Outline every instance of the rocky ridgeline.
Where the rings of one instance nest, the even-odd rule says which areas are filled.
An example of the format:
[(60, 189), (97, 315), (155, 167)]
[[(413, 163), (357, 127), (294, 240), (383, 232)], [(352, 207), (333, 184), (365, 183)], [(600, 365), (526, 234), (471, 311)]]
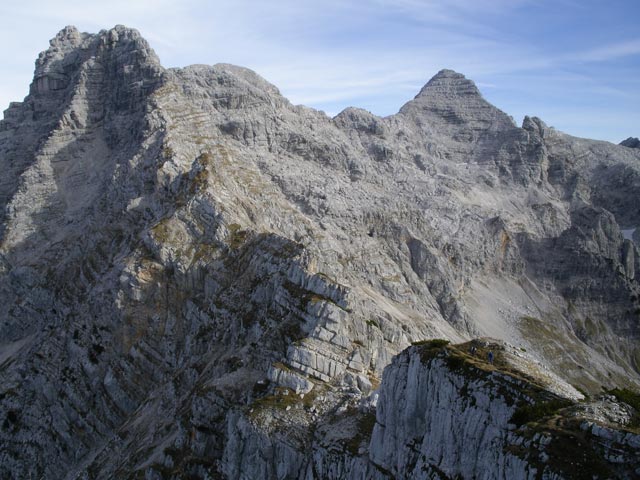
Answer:
[[(525, 405), (581, 396), (571, 384), (588, 393), (640, 385), (638, 211), (633, 202), (640, 192), (640, 154), (637, 149), (570, 137), (528, 116), (521, 127), (483, 99), (473, 82), (450, 70), (441, 71), (395, 115), (384, 118), (350, 107), (333, 118), (310, 108), (293, 105), (255, 72), (228, 64), (166, 69), (136, 30), (118, 27), (92, 35), (65, 27), (38, 58), (29, 96), (8, 108), (0, 125), (0, 467), (2, 478), (178, 478), (190, 475), (205, 478), (370, 478), (456, 476), (491, 478), (566, 477), (568, 470), (555, 453), (554, 435), (572, 435), (593, 446), (598, 475), (634, 476), (629, 449), (637, 448), (636, 437), (625, 432), (626, 408), (608, 399), (575, 407), (580, 417), (515, 428), (512, 416)], [(461, 353), (451, 347), (424, 358), (425, 347), (409, 347), (412, 342), (441, 337), (458, 342), (481, 336), (493, 337), (528, 356), (518, 363), (518, 381), (470, 361), (479, 377), (471, 382), (451, 360)], [(490, 449), (494, 465), (472, 455)], [(625, 448), (614, 455), (614, 442)]]

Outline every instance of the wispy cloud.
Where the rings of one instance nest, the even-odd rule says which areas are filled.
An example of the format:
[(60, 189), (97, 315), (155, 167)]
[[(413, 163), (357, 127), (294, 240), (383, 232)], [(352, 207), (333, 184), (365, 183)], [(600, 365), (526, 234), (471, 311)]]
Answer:
[(596, 62), (614, 60), (623, 57), (640, 55), (640, 39), (635, 39), (633, 40), (605, 45), (580, 53), (576, 56), (577, 60)]

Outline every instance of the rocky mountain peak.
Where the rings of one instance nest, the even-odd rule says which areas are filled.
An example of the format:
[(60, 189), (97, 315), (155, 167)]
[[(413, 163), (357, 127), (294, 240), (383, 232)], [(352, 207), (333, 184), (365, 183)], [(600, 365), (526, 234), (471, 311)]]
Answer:
[(522, 129), (532, 132), (536, 133), (541, 136), (543, 135), (544, 131), (549, 128), (544, 121), (537, 117), (533, 117), (525, 116), (522, 125)]
[(636, 137), (630, 137), (620, 143), (620, 145), (631, 148), (640, 148), (640, 140)]
[[(49, 41), (51, 47), (59, 48), (67, 45), (72, 47), (76, 46), (80, 44), (83, 38), (83, 36), (76, 27), (71, 25), (65, 27), (57, 33), (55, 37)], [(86, 33), (84, 37), (88, 36)]]
[(416, 97), (416, 99), (420, 98), (441, 97), (451, 98), (468, 97), (481, 97), (480, 92), (473, 81), (467, 79), (464, 75), (449, 69), (441, 70), (425, 84)]
[(415, 98), (401, 108), (400, 114), (413, 118), (416, 122), (429, 130), (445, 130), (449, 136), (456, 129), (461, 127), (479, 132), (484, 131), (509, 130), (515, 127), (513, 120), (507, 115), (484, 99), (474, 82), (468, 79), (464, 75), (448, 69), (443, 69), (436, 74), (420, 91)]
[(216, 82), (214, 84), (250, 91), (257, 96), (261, 96), (270, 95), (279, 97), (281, 94), (278, 88), (253, 71), (247, 68), (231, 64), (223, 63), (219, 63), (212, 66), (199, 64), (188, 66), (182, 69), (173, 70), (179, 74), (177, 75), (193, 78), (198, 77), (202, 79), (209, 79)]
[(111, 52), (117, 52), (117, 57), (123, 55), (130, 57), (134, 53), (137, 57), (137, 63), (144, 64), (160, 65), (159, 59), (153, 50), (137, 30), (120, 25), (116, 25), (113, 29), (103, 30), (96, 34), (81, 33), (75, 26), (68, 26), (62, 29), (50, 42), (50, 47), (46, 50), (41, 52), (36, 62), (35, 79), (51, 74), (59, 80), (72, 73), (74, 64), (78, 65), (84, 61)]
[(144, 37), (140, 33), (138, 30), (121, 25), (117, 25), (113, 28), (108, 30), (103, 30), (95, 36), (99, 44), (108, 48), (122, 52), (131, 52), (135, 51), (139, 53), (146, 63), (152, 63), (160, 65), (159, 59)]

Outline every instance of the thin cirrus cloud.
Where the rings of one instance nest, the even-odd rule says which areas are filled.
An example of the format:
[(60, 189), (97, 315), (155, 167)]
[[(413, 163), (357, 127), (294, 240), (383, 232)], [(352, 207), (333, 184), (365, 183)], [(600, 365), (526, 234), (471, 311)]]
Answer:
[(640, 75), (640, 44), (635, 20), (640, 9), (633, 0), (609, 0), (606, 6), (594, 0), (438, 0), (274, 0), (268, 3), (256, 0), (112, 0), (108, 2), (22, 0), (0, 5), (0, 60), (5, 71), (0, 80), (0, 108), (24, 96), (33, 71), (33, 60), (57, 31), (68, 23), (92, 32), (120, 23), (139, 29), (159, 55), (165, 66), (178, 67), (193, 63), (229, 62), (252, 68), (277, 86), (294, 103), (307, 104), (333, 115), (350, 105), (366, 108), (379, 115), (393, 114), (423, 86), (440, 68), (453, 68), (474, 79), (487, 99), (514, 116), (537, 115), (568, 133), (615, 141), (640, 133), (632, 130), (638, 123)]
[(577, 55), (578, 60), (590, 62), (595, 62), (608, 61), (624, 57), (640, 55), (640, 38), (628, 41), (606, 45), (589, 50)]

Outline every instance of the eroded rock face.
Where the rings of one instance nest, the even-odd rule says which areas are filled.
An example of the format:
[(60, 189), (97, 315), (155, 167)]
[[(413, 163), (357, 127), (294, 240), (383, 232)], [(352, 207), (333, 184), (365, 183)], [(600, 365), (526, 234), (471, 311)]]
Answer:
[[(89, 478), (263, 475), (384, 478), (385, 473), (363, 457), (374, 411), (360, 406), (364, 398), (374, 399), (384, 368), (413, 341), (439, 337), (457, 341), (484, 334), (524, 348), (552, 373), (586, 390), (640, 384), (637, 226), (640, 214), (633, 202), (639, 193), (639, 150), (567, 136), (528, 116), (521, 127), (483, 99), (472, 82), (454, 71), (441, 71), (396, 115), (384, 118), (351, 107), (332, 119), (313, 109), (292, 105), (274, 87), (250, 70), (224, 64), (165, 70), (145, 40), (134, 30), (120, 26), (92, 35), (65, 27), (38, 58), (29, 96), (9, 107), (0, 126), (0, 325), (0, 469), (1, 477)], [(278, 464), (251, 464), (259, 450), (264, 458), (277, 451)], [(313, 461), (305, 448), (314, 441)], [(274, 417), (272, 405), (286, 407)]]

